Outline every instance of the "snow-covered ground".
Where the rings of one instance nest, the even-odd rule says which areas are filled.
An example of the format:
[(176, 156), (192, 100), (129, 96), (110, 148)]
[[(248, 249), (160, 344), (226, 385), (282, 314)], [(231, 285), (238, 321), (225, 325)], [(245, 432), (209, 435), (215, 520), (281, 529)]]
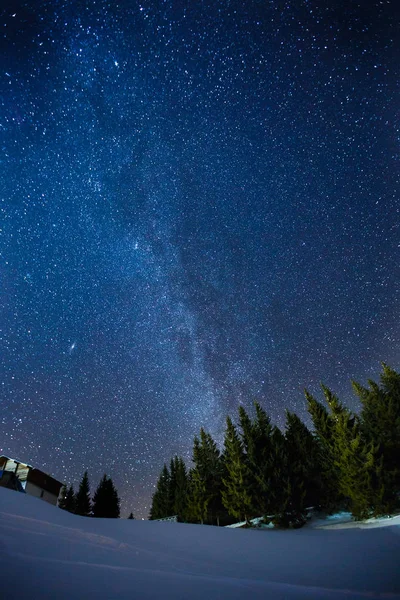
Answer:
[(69, 600), (94, 598), (98, 600), (125, 600), (160, 599), (164, 600), (217, 599), (320, 599), (400, 598), (400, 528), (399, 519), (384, 527), (323, 530), (309, 527), (293, 531), (231, 529), (184, 524), (125, 520), (90, 519), (74, 516), (35, 498), (0, 488), (0, 597), (11, 600), (27, 597), (40, 600)]

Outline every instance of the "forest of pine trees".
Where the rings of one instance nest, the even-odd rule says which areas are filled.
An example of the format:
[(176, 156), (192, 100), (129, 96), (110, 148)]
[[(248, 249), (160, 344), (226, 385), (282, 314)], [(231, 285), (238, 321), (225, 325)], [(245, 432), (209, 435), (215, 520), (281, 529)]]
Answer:
[(384, 364), (379, 384), (369, 380), (367, 388), (353, 382), (353, 388), (361, 403), (359, 415), (349, 411), (329, 389), (322, 385), (324, 402), (320, 402), (306, 391), (307, 408), (312, 422), (311, 432), (297, 415), (287, 411), (284, 432), (272, 424), (264, 409), (256, 402), (253, 418), (240, 406), (237, 425), (228, 417), (226, 423), (224, 446), (221, 453), (212, 437), (202, 429), (193, 444), (193, 466), (188, 470), (182, 458), (176, 456), (162, 469), (152, 500), (150, 519), (158, 519), (176, 515), (180, 521), (213, 524), (224, 524), (238, 520), (248, 521), (254, 517), (264, 516), (283, 527), (299, 527), (304, 524), (309, 507), (329, 513), (339, 510), (347, 510), (358, 520), (373, 516), (388, 515), (400, 510), (400, 374)]
[[(68, 487), (64, 485), (61, 491), (58, 506), (62, 509), (77, 515), (90, 517), (89, 516), (100, 518), (120, 518), (120, 500), (116, 489), (111, 478), (105, 474), (102, 478), (91, 501), (88, 473), (85, 472), (79, 486), (78, 492), (75, 494), (74, 490), (72, 485)], [(132, 514), (129, 518), (134, 518)]]

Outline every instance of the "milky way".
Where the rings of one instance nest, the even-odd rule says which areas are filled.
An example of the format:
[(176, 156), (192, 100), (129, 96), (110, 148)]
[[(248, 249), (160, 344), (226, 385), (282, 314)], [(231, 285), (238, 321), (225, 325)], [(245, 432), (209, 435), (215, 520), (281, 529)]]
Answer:
[(349, 381), (377, 378), (382, 360), (400, 368), (399, 333), (399, 204), (398, 189), (399, 121), (398, 64), (400, 32), (394, 2), (234, 1), (42, 1), (4, 3), (0, 9), (0, 187), (1, 197), (0, 270), (1, 383), (0, 452), (35, 465), (75, 486), (87, 468), (93, 490), (104, 471), (112, 476), (123, 500), (123, 512), (147, 517), (151, 493), (164, 461), (177, 453), (189, 461), (193, 437), (203, 425), (221, 444), (226, 414), (235, 415), (240, 402), (249, 408), (257, 398), (281, 427), (286, 407), (306, 418), (303, 388), (317, 393), (320, 380), (331, 386), (354, 411), (357, 407)]

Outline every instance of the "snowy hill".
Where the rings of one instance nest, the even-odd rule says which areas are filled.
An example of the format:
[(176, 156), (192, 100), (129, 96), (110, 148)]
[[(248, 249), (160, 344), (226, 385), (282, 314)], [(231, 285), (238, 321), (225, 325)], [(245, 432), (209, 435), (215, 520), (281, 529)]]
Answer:
[(0, 596), (12, 600), (26, 596), (42, 600), (66, 600), (93, 598), (97, 600), (190, 599), (316, 599), (400, 598), (400, 524), (369, 529), (336, 529), (332, 530), (304, 529), (294, 531), (240, 530), (182, 524), (121, 520), (90, 519), (74, 516), (35, 498), (0, 488), (0, 555), (1, 573)]

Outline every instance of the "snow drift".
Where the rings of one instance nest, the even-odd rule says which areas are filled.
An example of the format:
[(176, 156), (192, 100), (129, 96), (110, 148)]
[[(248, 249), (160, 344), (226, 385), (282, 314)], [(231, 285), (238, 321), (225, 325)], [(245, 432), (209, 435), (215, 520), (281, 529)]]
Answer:
[(88, 598), (99, 600), (130, 599), (158, 599), (168, 600), (189, 599), (289, 599), (312, 598), (319, 599), (400, 598), (400, 526), (396, 520), (386, 527), (322, 530), (305, 528), (293, 531), (255, 530), (240, 530), (182, 524), (125, 520), (92, 519), (74, 516), (35, 498), (0, 488), (0, 555), (1, 573), (0, 596), (12, 600), (26, 596), (43, 600), (70, 600)]

